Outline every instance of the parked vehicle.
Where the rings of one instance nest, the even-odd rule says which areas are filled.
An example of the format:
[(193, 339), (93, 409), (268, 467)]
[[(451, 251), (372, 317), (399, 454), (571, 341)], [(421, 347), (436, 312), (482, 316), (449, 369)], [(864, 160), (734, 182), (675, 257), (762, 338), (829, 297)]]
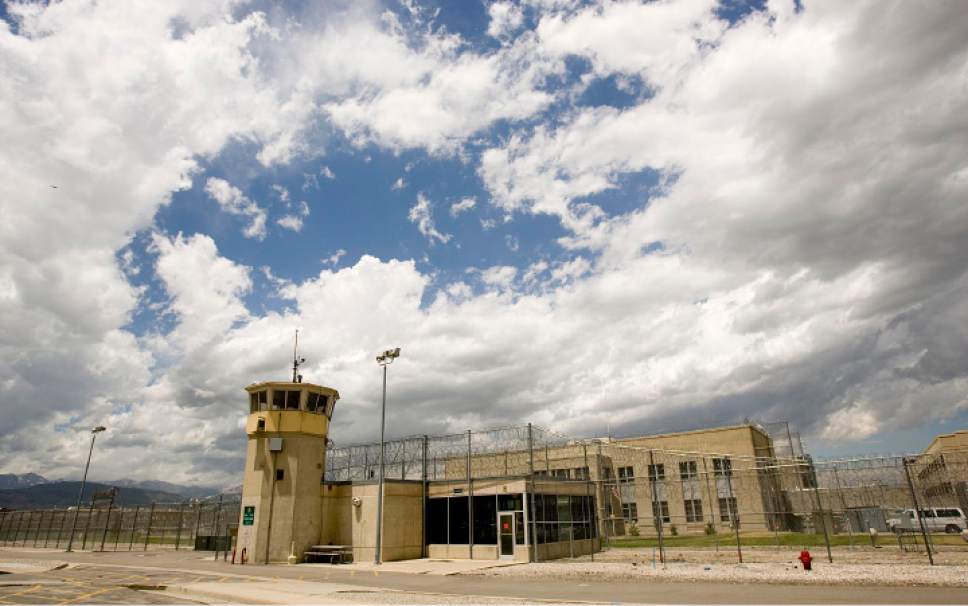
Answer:
[(937, 532), (941, 531), (951, 534), (956, 534), (968, 528), (968, 520), (962, 510), (958, 508), (928, 508), (920, 510), (920, 516), (916, 515), (914, 509), (894, 510), (892, 517), (887, 520), (887, 524), (891, 531), (896, 533), (908, 531), (917, 531), (921, 529), (920, 523), (923, 519), (925, 529), (929, 532)]

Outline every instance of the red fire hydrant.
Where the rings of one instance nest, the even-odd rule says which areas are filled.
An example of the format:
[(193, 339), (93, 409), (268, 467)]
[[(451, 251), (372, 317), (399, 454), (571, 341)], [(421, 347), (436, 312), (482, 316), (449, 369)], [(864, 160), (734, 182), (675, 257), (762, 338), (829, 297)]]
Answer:
[(812, 557), (809, 551), (804, 548), (800, 553), (798, 557), (802, 564), (805, 571), (809, 571), (812, 570)]

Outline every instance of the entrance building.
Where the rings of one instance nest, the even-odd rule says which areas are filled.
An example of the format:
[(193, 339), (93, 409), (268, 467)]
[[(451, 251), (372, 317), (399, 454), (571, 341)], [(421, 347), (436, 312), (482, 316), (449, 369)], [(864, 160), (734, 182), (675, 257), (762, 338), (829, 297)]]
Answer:
[[(383, 561), (428, 557), (536, 561), (589, 554), (600, 549), (595, 491), (586, 468), (575, 478), (548, 477), (535, 472), (534, 451), (549, 447), (549, 434), (530, 426), (484, 432), (397, 440), (385, 443), (388, 467), (385, 482), (381, 549)], [(353, 561), (373, 561), (376, 555), (379, 443), (328, 450), (329, 425), (339, 393), (334, 389), (309, 383), (267, 382), (247, 386), (249, 396), (248, 441), (237, 551), (245, 550), (247, 563), (262, 563), (301, 560), (307, 552), (336, 552), (352, 555)]]

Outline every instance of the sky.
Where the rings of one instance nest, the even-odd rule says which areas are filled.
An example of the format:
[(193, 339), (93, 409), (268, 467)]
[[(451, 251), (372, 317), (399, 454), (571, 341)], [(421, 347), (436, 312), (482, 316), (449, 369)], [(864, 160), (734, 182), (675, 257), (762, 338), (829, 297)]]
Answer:
[(953, 2), (676, 0), (592, 2), (570, 0), (285, 2), (270, 0), (65, 0), (58, 2), (5, 2), (0, 11), (0, 396), (0, 472), (77, 477), (86, 455), (87, 428), (103, 423), (91, 477), (237, 484), (244, 459), (245, 384), (289, 377), (294, 333), (299, 330), (304, 379), (340, 390), (330, 437), (339, 445), (378, 439), (381, 377), (374, 356), (390, 346), (403, 351), (389, 371), (388, 436), (435, 434), (532, 422), (571, 436), (632, 435), (742, 422), (789, 420), (816, 456), (921, 451), (935, 434), (968, 427), (968, 3)]

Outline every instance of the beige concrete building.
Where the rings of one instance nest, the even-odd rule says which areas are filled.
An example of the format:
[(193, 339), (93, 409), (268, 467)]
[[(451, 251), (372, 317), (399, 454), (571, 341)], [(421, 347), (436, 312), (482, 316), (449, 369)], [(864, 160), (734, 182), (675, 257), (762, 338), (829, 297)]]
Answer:
[[(307, 383), (269, 382), (247, 386), (250, 407), (246, 425), (248, 439), (237, 550), (249, 562), (267, 563), (330, 554), (350, 555), (354, 561), (372, 561), (376, 554), (379, 488), (372, 466), (379, 458), (365, 449), (367, 460), (362, 473), (344, 478), (326, 478), (329, 425), (339, 393), (335, 389)], [(415, 474), (405, 458), (399, 466), (390, 462), (383, 496), (384, 512), (381, 549), (383, 561), (428, 557), (529, 561), (587, 554), (599, 550), (594, 492), (589, 482), (540, 477), (523, 468), (492, 474), (466, 456), (461, 459), (466, 475), (447, 477), (446, 469), (458, 467), (458, 459), (448, 455), (435, 458), (433, 477), (428, 472), (427, 437), (409, 453), (420, 458), (419, 472)], [(387, 442), (391, 450), (406, 441)]]
[(924, 452), (913, 463), (919, 488), (923, 492), (925, 502), (921, 506), (944, 507), (960, 507), (963, 511), (968, 512), (968, 429), (936, 436)]

